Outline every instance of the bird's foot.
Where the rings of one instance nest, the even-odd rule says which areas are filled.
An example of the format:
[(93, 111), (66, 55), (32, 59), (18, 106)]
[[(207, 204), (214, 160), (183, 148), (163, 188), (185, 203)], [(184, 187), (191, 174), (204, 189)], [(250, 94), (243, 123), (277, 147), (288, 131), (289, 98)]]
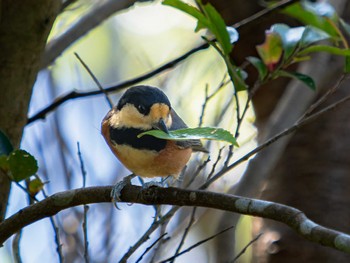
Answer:
[(113, 188), (112, 187), (111, 195), (112, 201), (116, 208), (119, 209), (118, 205), (117, 207), (117, 202), (120, 202), (121, 200), (120, 195), (121, 197), (121, 192), (126, 185), (130, 185), (131, 184), (131, 180), (135, 177), (134, 173), (123, 178), (123, 180), (115, 184)]

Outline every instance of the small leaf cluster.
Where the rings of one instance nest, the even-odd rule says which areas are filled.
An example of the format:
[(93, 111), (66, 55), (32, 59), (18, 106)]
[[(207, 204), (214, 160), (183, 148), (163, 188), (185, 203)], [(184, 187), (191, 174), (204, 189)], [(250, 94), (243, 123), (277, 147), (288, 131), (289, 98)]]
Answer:
[(345, 61), (344, 72), (350, 72), (350, 50), (346, 39), (342, 32), (350, 34), (350, 26), (342, 19), (338, 15), (330, 4), (326, 2), (312, 3), (308, 1), (302, 1), (302, 2), (294, 4), (285, 9), (283, 12), (301, 21), (306, 26), (294, 27), (292, 28), (284, 24), (274, 24), (265, 34), (265, 42), (256, 47), (260, 58), (250, 57), (246, 59), (258, 70), (260, 82), (263, 82), (280, 77), (286, 77), (295, 78), (301, 81), (315, 91), (316, 86), (313, 80), (308, 76), (298, 72), (289, 72), (285, 70), (290, 66), (295, 63), (311, 59), (311, 53), (318, 52), (324, 52), (345, 57)]
[(20, 149), (15, 149), (7, 136), (0, 129), (0, 170), (7, 174), (11, 180), (15, 182), (19, 182), (28, 179), (27, 184), (28, 189), (30, 194), (33, 196), (41, 190), (43, 186), (43, 184), (39, 178), (36, 178), (32, 180), (28, 180), (31, 176), (36, 174), (38, 170), (38, 166), (37, 161), (31, 154), (24, 150)]

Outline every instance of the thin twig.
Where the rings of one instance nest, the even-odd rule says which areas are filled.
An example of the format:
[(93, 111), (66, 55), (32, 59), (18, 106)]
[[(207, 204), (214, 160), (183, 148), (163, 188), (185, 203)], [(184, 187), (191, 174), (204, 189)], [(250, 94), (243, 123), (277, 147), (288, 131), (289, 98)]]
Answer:
[(179, 254), (182, 247), (188, 234), (191, 227), (195, 221), (195, 216), (197, 209), (197, 207), (194, 207), (192, 210), (191, 216), (188, 224), (183, 234), (179, 244), (175, 252), (173, 260), (169, 261), (172, 263), (175, 262), (176, 256)]
[(83, 66), (89, 74), (95, 83), (98, 87), (100, 91), (104, 94), (108, 104), (109, 104), (110, 108), (113, 108), (113, 103), (108, 94), (102, 86), (95, 75), (93, 73), (88, 66), (82, 59), (78, 54), (79, 53), (74, 52), (74, 54), (79, 61)]
[(136, 263), (140, 262), (145, 255), (160, 241), (168, 234), (166, 233), (164, 233), (157, 239), (148, 247), (146, 249), (141, 256), (137, 259), (135, 263)]
[(232, 263), (236, 262), (246, 251), (249, 247), (250, 246), (260, 238), (263, 234), (264, 233), (261, 233), (259, 234), (244, 247), (231, 262)]
[(123, 256), (119, 262), (122, 263), (126, 263), (130, 256), (144, 243), (148, 240), (150, 235), (161, 225), (168, 221), (176, 213), (179, 208), (180, 207), (174, 207), (168, 211), (165, 215), (158, 220), (154, 221), (151, 225), (139, 239), (134, 245), (129, 248), (129, 249)]
[(222, 148), (220, 148), (218, 153), (217, 158), (213, 165), (212, 164), (212, 168), (207, 177), (207, 181), (208, 180), (211, 178), (215, 171), (217, 165), (221, 159), (221, 155), (224, 148), (223, 146)]
[[(89, 207), (90, 206), (84, 205), (83, 208), (84, 209), (83, 216), (83, 220), (82, 225), (83, 229), (84, 247), (84, 259), (86, 263), (88, 263), (90, 262), (88, 249), (89, 245), (88, 237), (87, 224), (87, 214)], [(79, 142), (77, 142), (77, 148), (78, 152), (77, 152), (79, 159), (81, 171), (83, 182), (83, 188), (87, 187), (86, 186), (86, 172), (82, 156)]]
[(205, 112), (205, 110), (209, 101), (210, 100), (224, 87), (232, 81), (225, 81), (226, 77), (227, 77), (227, 73), (225, 73), (223, 78), (222, 80), (216, 89), (213, 93), (209, 95), (208, 92), (208, 88), (209, 90), (208, 84), (205, 85), (205, 98), (203, 103), (202, 106), (201, 114), (200, 115), (198, 127), (201, 127), (203, 124), (203, 120)]
[(230, 227), (225, 229), (205, 239), (200, 241), (193, 245), (176, 255), (166, 259), (160, 262), (161, 263), (165, 263), (170, 261), (186, 253), (191, 251), (193, 249), (199, 246), (224, 233), (232, 229), (234, 227), (232, 226)]
[(22, 235), (22, 229), (16, 233), (12, 242), (12, 244), (13, 258), (15, 263), (22, 263), (22, 261), (20, 253), (20, 242)]
[[(237, 166), (239, 164), (247, 160), (254, 155), (270, 145), (278, 140), (283, 137), (287, 136), (295, 131), (299, 128), (316, 119), (322, 115), (331, 111), (335, 109), (344, 103), (350, 100), (350, 95), (342, 99), (315, 113), (297, 122), (292, 126), (279, 133), (254, 149), (249, 152), (245, 155), (230, 165), (225, 167), (199, 188), (200, 189), (206, 189), (209, 185), (215, 181), (220, 178), (230, 170)], [(339, 85), (343, 82), (337, 82), (336, 86)]]
[(344, 81), (347, 76), (344, 72), (338, 80), (336, 84), (334, 85), (329, 89), (328, 89), (326, 93), (313, 104), (307, 109), (307, 111), (298, 119), (300, 120), (308, 116), (318, 107), (324, 102), (333, 94), (337, 91), (340, 86), (340, 84)]

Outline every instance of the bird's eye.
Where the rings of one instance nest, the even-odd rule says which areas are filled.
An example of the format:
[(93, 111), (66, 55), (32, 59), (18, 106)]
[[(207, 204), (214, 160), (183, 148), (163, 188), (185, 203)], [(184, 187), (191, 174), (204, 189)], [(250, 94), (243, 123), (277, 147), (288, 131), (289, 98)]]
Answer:
[(137, 107), (138, 111), (142, 114), (146, 114), (147, 111), (145, 106), (143, 105), (137, 105)]

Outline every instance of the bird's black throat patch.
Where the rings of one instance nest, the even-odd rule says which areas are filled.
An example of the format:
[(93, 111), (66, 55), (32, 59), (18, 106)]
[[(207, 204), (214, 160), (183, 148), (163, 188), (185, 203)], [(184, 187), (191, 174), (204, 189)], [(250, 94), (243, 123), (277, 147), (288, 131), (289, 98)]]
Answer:
[(120, 145), (127, 145), (140, 150), (151, 150), (160, 151), (165, 148), (166, 144), (166, 140), (159, 139), (149, 135), (145, 135), (140, 138), (136, 137), (141, 133), (145, 131), (140, 129), (134, 128), (116, 128), (110, 127), (110, 139), (111, 141)]

